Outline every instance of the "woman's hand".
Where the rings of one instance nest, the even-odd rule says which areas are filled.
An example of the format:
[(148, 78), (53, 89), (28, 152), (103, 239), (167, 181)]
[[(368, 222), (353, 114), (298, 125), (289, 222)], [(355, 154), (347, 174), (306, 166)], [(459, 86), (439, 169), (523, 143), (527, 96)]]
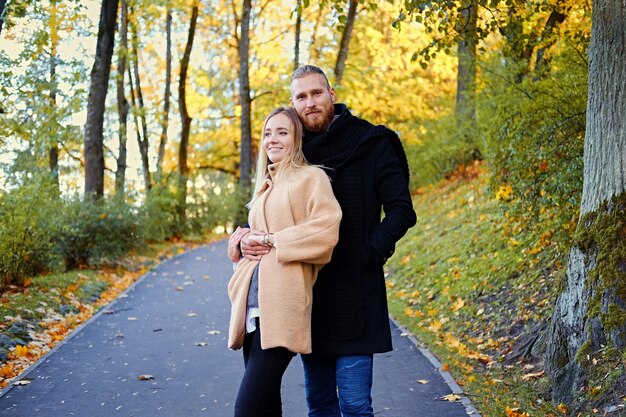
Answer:
[(237, 227), (237, 229), (233, 232), (229, 238), (228, 247), (228, 257), (232, 262), (237, 263), (241, 260), (242, 254), (240, 247), (241, 240), (250, 232), (250, 228), (245, 228)]
[(255, 230), (250, 230), (241, 240), (241, 250), (245, 258), (251, 260), (260, 260), (262, 256), (268, 254), (271, 248), (269, 245), (265, 245), (261, 243), (261, 238), (265, 235), (265, 231)]

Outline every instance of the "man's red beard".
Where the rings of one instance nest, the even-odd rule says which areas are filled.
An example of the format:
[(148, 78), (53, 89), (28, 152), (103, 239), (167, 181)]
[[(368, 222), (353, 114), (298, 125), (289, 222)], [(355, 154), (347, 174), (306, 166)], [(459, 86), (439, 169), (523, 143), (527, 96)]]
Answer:
[[(324, 108), (316, 106), (314, 109), (305, 109), (304, 114), (301, 118), (301, 120), (306, 130), (314, 132), (320, 132), (326, 130), (332, 121), (334, 117), (334, 105), (331, 103), (328, 107)], [(312, 114), (306, 114), (312, 112), (310, 111), (316, 111)]]

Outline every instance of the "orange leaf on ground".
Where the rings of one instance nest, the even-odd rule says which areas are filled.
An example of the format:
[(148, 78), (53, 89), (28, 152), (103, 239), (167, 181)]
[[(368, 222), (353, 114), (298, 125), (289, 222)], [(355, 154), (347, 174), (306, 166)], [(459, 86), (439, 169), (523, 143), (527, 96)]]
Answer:
[(507, 406), (505, 410), (506, 414), (506, 417), (529, 417), (529, 415), (527, 413), (519, 411), (519, 408), (514, 408), (512, 409), (508, 407)]
[(527, 381), (531, 379), (535, 379), (544, 376), (544, 371), (540, 371), (540, 372), (533, 373), (529, 373), (522, 376), (521, 378), (523, 381)]

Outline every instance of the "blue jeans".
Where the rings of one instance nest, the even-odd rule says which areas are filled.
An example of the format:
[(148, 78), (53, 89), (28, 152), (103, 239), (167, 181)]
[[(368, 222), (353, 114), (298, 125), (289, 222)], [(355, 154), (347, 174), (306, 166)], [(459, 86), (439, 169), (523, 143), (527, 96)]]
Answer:
[(373, 412), (371, 394), (373, 370), (373, 355), (355, 356), (321, 357), (310, 355), (302, 355), (306, 388), (306, 398), (310, 417), (373, 417)]

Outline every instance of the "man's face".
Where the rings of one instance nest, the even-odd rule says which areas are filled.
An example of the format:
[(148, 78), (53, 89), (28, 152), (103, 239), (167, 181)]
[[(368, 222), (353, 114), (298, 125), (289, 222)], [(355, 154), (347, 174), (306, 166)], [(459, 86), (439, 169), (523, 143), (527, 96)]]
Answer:
[(310, 131), (315, 132), (320, 132), (326, 130), (332, 121), (334, 116), (334, 111), (335, 93), (332, 88), (328, 88), (322, 75), (313, 73), (294, 80), (291, 82), (291, 104), (296, 110), (305, 128)]

